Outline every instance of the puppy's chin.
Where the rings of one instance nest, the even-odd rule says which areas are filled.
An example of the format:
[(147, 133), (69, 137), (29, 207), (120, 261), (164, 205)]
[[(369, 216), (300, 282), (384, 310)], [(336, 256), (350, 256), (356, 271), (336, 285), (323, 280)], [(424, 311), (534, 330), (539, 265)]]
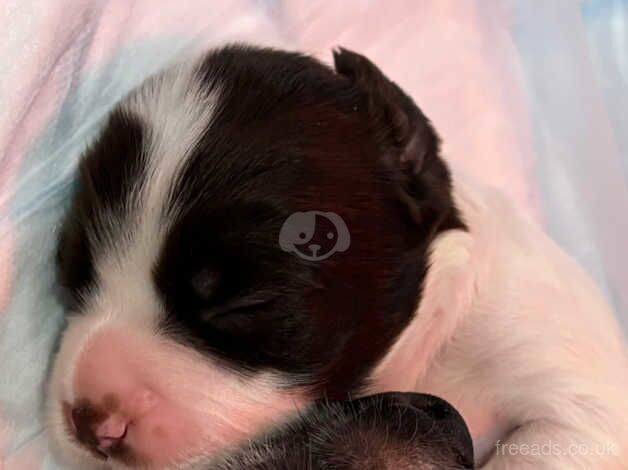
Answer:
[[(53, 371), (49, 394), (49, 426), (54, 447), (65, 461), (81, 469), (104, 468), (138, 468), (161, 469), (181, 464), (198, 454), (215, 454), (266, 427), (277, 423), (299, 410), (307, 400), (303, 394), (287, 391), (280, 386), (278, 377), (271, 374), (242, 375), (230, 370), (159, 334), (147, 334), (145, 328), (138, 329), (132, 324), (114, 321), (111, 316), (91, 316), (73, 318), (68, 328)], [(121, 429), (122, 439), (113, 446), (105, 438), (115, 432), (116, 426)]]

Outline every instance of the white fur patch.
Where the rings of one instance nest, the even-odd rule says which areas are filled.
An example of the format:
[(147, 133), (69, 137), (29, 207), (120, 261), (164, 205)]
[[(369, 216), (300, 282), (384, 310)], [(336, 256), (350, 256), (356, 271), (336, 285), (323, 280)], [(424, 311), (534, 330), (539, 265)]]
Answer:
[[(372, 391), (398, 390), (431, 393), (444, 398), (455, 406), (465, 418), (472, 434), (478, 468), (485, 470), (512, 468), (596, 468), (613, 469), (624, 468), (628, 449), (628, 403), (625, 398), (628, 387), (628, 371), (625, 344), (612, 313), (593, 284), (580, 267), (496, 191), (471, 186), (457, 180), (455, 187), (456, 201), (469, 232), (452, 231), (442, 234), (432, 245), (429, 270), (421, 304), (415, 318), (374, 372)], [(552, 447), (552, 454), (523, 454), (522, 447), (531, 445)], [(510, 454), (495, 446), (498, 442), (515, 452)]]
[(205, 88), (210, 84), (202, 84), (199, 79), (199, 69), (201, 62), (194, 60), (177, 65), (151, 78), (140, 88), (125, 100), (123, 108), (141, 118), (143, 122), (148, 123), (148, 135), (146, 153), (150, 156), (148, 174), (143, 191), (143, 208), (158, 207), (163, 204), (170, 189), (174, 177), (201, 138), (210, 122), (219, 98), (219, 93), (214, 87), (209, 93)]
[[(198, 143), (210, 123), (219, 95), (215, 90), (208, 93), (198, 79), (198, 61), (177, 65), (150, 79), (123, 102), (122, 109), (139, 118), (146, 128), (145, 147), (146, 168), (136, 190), (136, 195), (129, 198), (128, 221), (133, 227), (126, 248), (111, 250), (104, 259), (97, 260), (96, 267), (103, 290), (110, 296), (119, 297), (118, 293), (137, 299), (153, 292), (152, 281), (148, 277), (155, 262), (168, 228), (164, 213), (178, 174)], [(135, 314), (147, 313), (141, 307)], [(147, 307), (154, 307), (148, 298)], [(133, 299), (119, 299), (125, 303)]]

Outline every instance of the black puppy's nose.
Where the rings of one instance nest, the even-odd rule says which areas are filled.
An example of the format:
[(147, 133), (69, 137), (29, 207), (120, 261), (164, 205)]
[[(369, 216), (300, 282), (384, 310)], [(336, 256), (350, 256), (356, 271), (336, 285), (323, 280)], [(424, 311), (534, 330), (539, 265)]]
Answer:
[(417, 428), (427, 427), (431, 436), (449, 443), (459, 455), (460, 463), (467, 466), (463, 468), (472, 468), (474, 459), (472, 440), (464, 419), (454, 407), (444, 400), (435, 396), (427, 394), (394, 392), (385, 394), (387, 400), (402, 409), (414, 412)]

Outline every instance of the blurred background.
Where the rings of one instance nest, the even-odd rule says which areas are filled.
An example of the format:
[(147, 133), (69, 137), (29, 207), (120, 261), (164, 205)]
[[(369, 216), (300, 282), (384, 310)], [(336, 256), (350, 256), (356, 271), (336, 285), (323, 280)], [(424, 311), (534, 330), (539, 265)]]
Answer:
[(187, 54), (229, 41), (246, 41), (301, 50), (329, 63), (332, 47), (342, 45), (367, 55), (406, 90), (434, 122), (444, 140), (444, 154), (457, 171), (503, 189), (591, 273), (628, 330), (628, 0), (347, 0), (337, 1), (295, 0), (4, 0), (0, 5), (0, 465), (4, 459), (5, 469), (59, 468), (48, 453), (42, 416), (42, 394), (48, 362), (62, 323), (61, 311), (52, 294), (52, 257), (58, 224), (73, 183), (77, 159), (113, 104), (149, 74)]

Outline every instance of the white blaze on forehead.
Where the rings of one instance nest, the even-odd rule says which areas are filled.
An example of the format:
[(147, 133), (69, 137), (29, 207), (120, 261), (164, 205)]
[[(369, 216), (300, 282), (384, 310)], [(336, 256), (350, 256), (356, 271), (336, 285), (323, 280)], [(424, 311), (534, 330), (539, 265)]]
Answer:
[[(88, 295), (83, 310), (86, 316), (73, 319), (64, 337), (64, 345), (56, 362), (73, 365), (92, 337), (104, 327), (112, 324), (147, 332), (155, 331), (163, 308), (152, 278), (153, 267), (156, 263), (168, 229), (164, 214), (169, 194), (180, 171), (209, 125), (218, 97), (217, 92), (204, 89), (198, 74), (199, 62), (190, 61), (171, 68), (153, 77), (123, 101), (120, 109), (141, 122), (143, 135), (142, 144), (143, 158), (139, 159), (143, 166), (136, 180), (131, 182), (133, 188), (126, 196), (123, 214), (99, 213), (98, 233), (89, 233), (90, 237), (98, 239), (105, 244), (95, 253), (94, 265), (97, 289)], [(72, 368), (56, 381), (61, 386), (67, 399), (72, 399)]]
[(108, 312), (122, 311), (125, 316), (146, 317), (155, 318), (159, 307), (151, 275), (168, 230), (168, 220), (164, 216), (171, 192), (176, 184), (177, 178), (210, 124), (218, 99), (218, 91), (210, 90), (211, 84), (201, 82), (199, 73), (200, 61), (189, 61), (171, 68), (151, 78), (140, 88), (127, 97), (121, 106), (123, 110), (141, 121), (143, 129), (143, 168), (129, 198), (123, 220), (116, 217), (111, 222), (122, 227), (110, 227), (118, 237), (95, 261), (95, 266), (101, 298), (110, 303), (104, 310)]
[(210, 91), (211, 83), (201, 83), (201, 61), (189, 61), (171, 68), (153, 77), (127, 98), (123, 104), (123, 108), (141, 119), (147, 126), (145, 149), (149, 166), (143, 190), (144, 200), (148, 207), (154, 207), (163, 204), (166, 195), (171, 187), (175, 175), (202, 137), (210, 122), (218, 100), (218, 93), (215, 88)]

